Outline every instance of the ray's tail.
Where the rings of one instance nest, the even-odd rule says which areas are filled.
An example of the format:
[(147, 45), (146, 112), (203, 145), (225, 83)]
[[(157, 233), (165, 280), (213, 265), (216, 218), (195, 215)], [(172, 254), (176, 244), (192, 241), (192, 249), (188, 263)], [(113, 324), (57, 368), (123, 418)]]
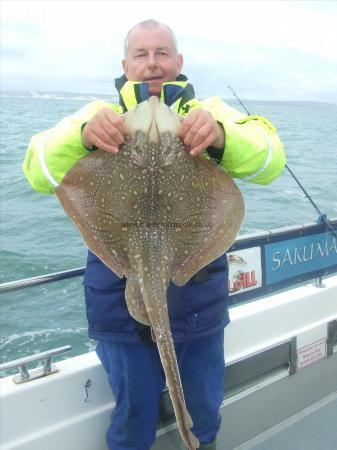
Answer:
[(189, 450), (196, 450), (199, 446), (199, 441), (190, 429), (193, 425), (191, 417), (187, 409), (184, 396), (177, 360), (172, 337), (170, 327), (167, 309), (166, 296), (166, 289), (156, 290), (144, 290), (143, 295), (144, 301), (151, 324), (165, 374), (168, 387), (176, 418), (179, 431), (184, 442)]

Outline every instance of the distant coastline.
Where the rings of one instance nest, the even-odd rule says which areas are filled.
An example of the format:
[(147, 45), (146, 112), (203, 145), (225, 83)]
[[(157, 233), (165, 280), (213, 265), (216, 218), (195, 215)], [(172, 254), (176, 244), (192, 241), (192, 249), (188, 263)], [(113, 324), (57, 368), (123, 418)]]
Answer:
[[(78, 92), (56, 91), (25, 90), (0, 90), (0, 97), (32, 98), (56, 100), (89, 101), (100, 99), (112, 102), (118, 102), (118, 96), (114, 90), (111, 94), (103, 93), (90, 93)], [(248, 104), (259, 103), (269, 103), (293, 105), (299, 105), (303, 104), (308, 105), (313, 104), (332, 105), (337, 106), (337, 103), (333, 102), (306, 100), (277, 100), (243, 99), (243, 102)], [(218, 95), (226, 102), (233, 105), (238, 105), (235, 99), (229, 98), (227, 93), (225, 96)], [(198, 98), (202, 99), (207, 97), (207, 95), (202, 95)]]
[(80, 93), (76, 92), (56, 91), (48, 91), (26, 90), (4, 90), (0, 92), (0, 96), (3, 97), (29, 98), (58, 100), (80, 100), (78, 101), (88, 100), (90, 101), (100, 99), (112, 101), (118, 99), (118, 95), (114, 94), (92, 93)]

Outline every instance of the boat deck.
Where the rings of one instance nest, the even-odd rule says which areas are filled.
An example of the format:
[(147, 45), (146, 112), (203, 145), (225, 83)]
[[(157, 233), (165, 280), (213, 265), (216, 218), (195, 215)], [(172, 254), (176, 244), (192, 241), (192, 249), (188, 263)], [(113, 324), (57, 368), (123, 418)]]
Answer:
[(321, 400), (264, 432), (245, 443), (235, 448), (234, 450), (316, 450), (336, 450), (337, 444), (337, 390)]
[[(217, 437), (217, 450), (337, 450), (337, 351), (332, 356), (323, 359), (291, 375), (284, 369), (274, 371), (266, 378), (257, 379), (255, 383), (245, 389), (239, 389), (233, 388), (228, 391), (221, 410), (222, 424)], [(182, 444), (176, 429), (176, 424), (162, 428), (157, 435), (157, 441), (151, 450), (187, 450)]]

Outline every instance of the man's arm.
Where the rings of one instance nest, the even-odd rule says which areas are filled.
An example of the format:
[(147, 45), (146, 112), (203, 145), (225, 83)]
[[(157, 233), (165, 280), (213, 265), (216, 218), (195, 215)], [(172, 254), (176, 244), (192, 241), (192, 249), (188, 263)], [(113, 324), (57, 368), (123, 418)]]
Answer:
[[(192, 155), (199, 154), (208, 147), (212, 147), (224, 150), (220, 163), (227, 172), (234, 177), (241, 178), (260, 184), (268, 184), (282, 172), (286, 161), (282, 144), (273, 125), (266, 118), (255, 116), (247, 116), (223, 103), (218, 97), (195, 103), (195, 105), (184, 119), (180, 136)], [(75, 114), (62, 120), (56, 127), (33, 136), (29, 145), (23, 166), (24, 172), (33, 189), (43, 193), (53, 193), (53, 189), (60, 183), (67, 172), (78, 160), (87, 155), (93, 146), (116, 153), (124, 135), (123, 121), (119, 115), (123, 112), (118, 105), (111, 105), (102, 101), (96, 101), (87, 105)]]
[[(281, 174), (286, 163), (286, 159), (283, 146), (278, 136), (277, 131), (271, 122), (260, 116), (248, 116), (227, 105), (217, 97), (214, 97), (200, 102), (184, 117), (181, 137), (183, 141), (189, 148), (191, 155), (199, 154), (209, 146), (224, 149), (220, 164), (233, 178), (239, 178), (259, 184), (267, 184), (271, 182)], [(203, 116), (198, 112), (204, 110)], [(201, 117), (205, 121), (202, 126)]]
[(52, 194), (54, 189), (62, 180), (64, 176), (77, 161), (87, 155), (95, 142), (82, 142), (82, 129), (87, 127), (92, 118), (100, 111), (104, 109), (109, 111), (118, 118), (118, 113), (121, 113), (119, 105), (112, 105), (101, 100), (90, 103), (80, 110), (72, 115), (64, 119), (53, 128), (39, 133), (32, 137), (25, 158), (23, 165), (23, 170), (29, 182), (34, 189), (42, 193)]

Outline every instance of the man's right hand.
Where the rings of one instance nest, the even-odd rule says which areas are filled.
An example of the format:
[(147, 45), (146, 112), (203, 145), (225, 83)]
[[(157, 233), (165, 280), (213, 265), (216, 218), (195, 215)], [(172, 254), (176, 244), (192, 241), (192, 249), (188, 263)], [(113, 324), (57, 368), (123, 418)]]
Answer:
[(90, 149), (94, 146), (105, 151), (115, 154), (119, 151), (118, 146), (124, 142), (124, 137), (126, 133), (122, 117), (108, 108), (103, 108), (98, 112), (87, 122), (82, 131), (82, 141), (85, 147)]

